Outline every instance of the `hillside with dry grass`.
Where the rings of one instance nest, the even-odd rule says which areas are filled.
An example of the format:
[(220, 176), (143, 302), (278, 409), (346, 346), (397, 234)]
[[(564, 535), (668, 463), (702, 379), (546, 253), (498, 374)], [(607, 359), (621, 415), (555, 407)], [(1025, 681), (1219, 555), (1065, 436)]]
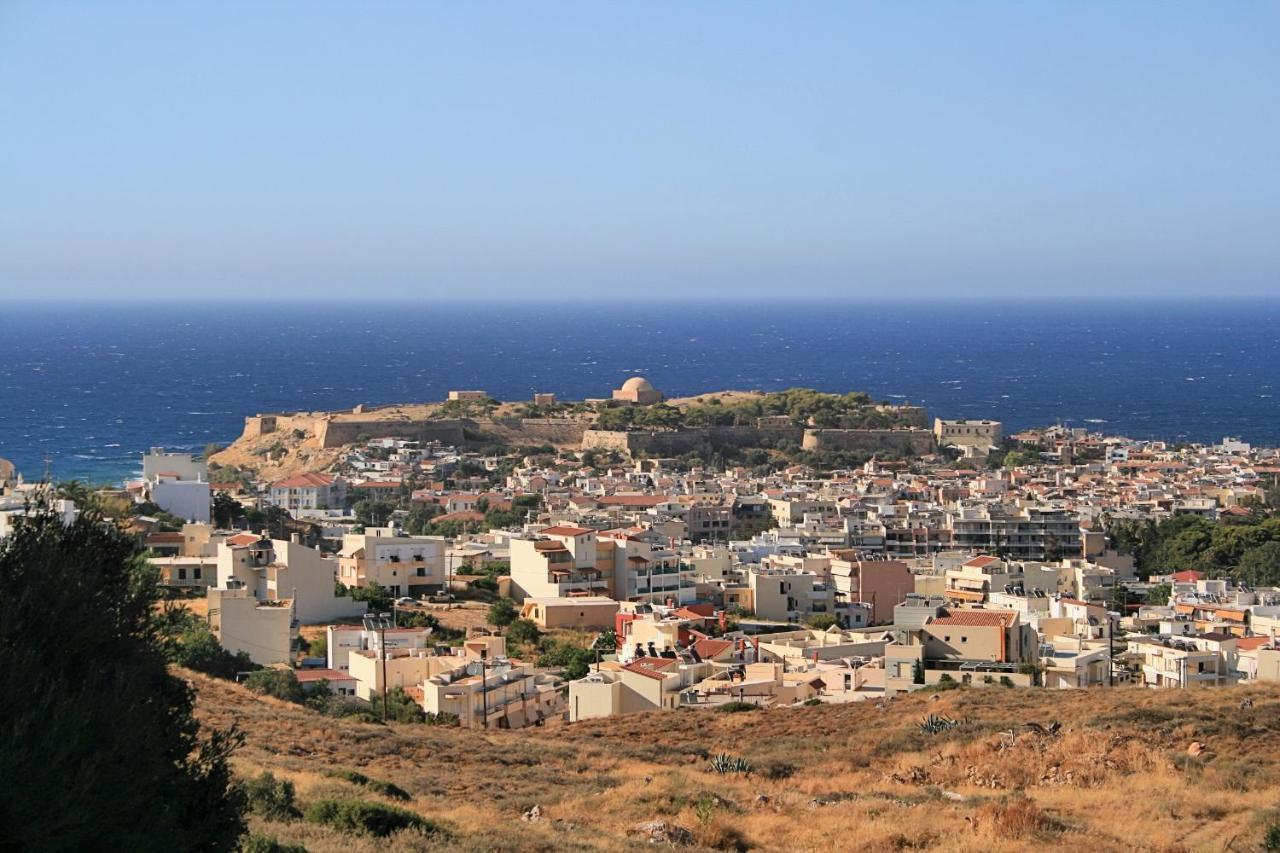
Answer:
[[(986, 688), (900, 697), (890, 701), (735, 713), (677, 711), (524, 731), (479, 733), (427, 726), (370, 724), (325, 718), (301, 707), (251, 694), (239, 687), (186, 672), (198, 689), (201, 720), (218, 727), (238, 722), (248, 739), (235, 758), (237, 772), (248, 777), (266, 770), (294, 782), (299, 803), (331, 798), (384, 799), (364, 787), (327, 775), (348, 769), (405, 789), (408, 807), (442, 827), (433, 837), (406, 830), (386, 840), (340, 832), (308, 822), (253, 819), (255, 831), (314, 851), (415, 850), (615, 850), (650, 846), (641, 826), (659, 821), (688, 849), (827, 850), (854, 849), (1022, 850), (1029, 849), (1150, 850), (1258, 850), (1268, 827), (1280, 820), (1280, 690), (1259, 687), (1157, 692), (1136, 690), (1058, 692)], [(747, 759), (751, 772), (715, 773), (709, 759), (720, 752)], [(921, 720), (931, 714), (960, 721), (954, 728), (932, 735), (921, 730)], [(1038, 733), (1033, 724), (1047, 728), (1056, 720), (1059, 734)]]

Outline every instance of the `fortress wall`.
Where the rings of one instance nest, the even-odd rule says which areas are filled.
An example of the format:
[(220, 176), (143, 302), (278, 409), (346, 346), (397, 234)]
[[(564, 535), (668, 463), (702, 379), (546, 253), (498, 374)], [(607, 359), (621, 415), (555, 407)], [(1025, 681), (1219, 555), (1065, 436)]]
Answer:
[(448, 445), (461, 445), (464, 441), (464, 421), (456, 420), (423, 421), (401, 420), (350, 420), (336, 421), (329, 419), (321, 419), (315, 431), (321, 448), (331, 448), (354, 443), (362, 438), (392, 438), (425, 442), (435, 441)]
[(928, 454), (933, 448), (933, 437), (930, 431), (917, 428), (901, 429), (805, 429), (801, 448), (808, 451), (834, 450), (839, 451), (896, 452), (909, 448), (914, 455)]
[(588, 425), (584, 422), (558, 418), (538, 419), (502, 418), (504, 419), (481, 419), (476, 422), (476, 428), (485, 434), (495, 436), (510, 444), (548, 444), (561, 446), (566, 445), (576, 446), (581, 444)]

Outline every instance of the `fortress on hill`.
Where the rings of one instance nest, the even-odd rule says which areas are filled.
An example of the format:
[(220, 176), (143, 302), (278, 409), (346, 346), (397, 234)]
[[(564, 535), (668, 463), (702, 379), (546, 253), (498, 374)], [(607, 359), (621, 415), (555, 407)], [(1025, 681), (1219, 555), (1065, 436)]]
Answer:
[(751, 425), (599, 428), (596, 422), (599, 411), (611, 408), (650, 407), (667, 399), (647, 378), (633, 375), (606, 398), (588, 399), (577, 404), (558, 403), (554, 394), (542, 393), (533, 396), (532, 407), (555, 410), (555, 415), (542, 417), (521, 416), (520, 409), (530, 404), (496, 402), (479, 390), (453, 391), (445, 403), (394, 405), (372, 408), (361, 405), (337, 412), (260, 413), (246, 418), (242, 440), (252, 441), (273, 434), (299, 441), (312, 440), (321, 448), (335, 448), (383, 437), (460, 446), (551, 444), (555, 446), (615, 451), (627, 456), (670, 456), (729, 447), (775, 446), (780, 441), (794, 442), (803, 449), (924, 454), (935, 449), (935, 431), (928, 428), (926, 410), (917, 406), (884, 404), (872, 407), (894, 425), (877, 428), (820, 427), (812, 423), (798, 423), (790, 415), (763, 415)]

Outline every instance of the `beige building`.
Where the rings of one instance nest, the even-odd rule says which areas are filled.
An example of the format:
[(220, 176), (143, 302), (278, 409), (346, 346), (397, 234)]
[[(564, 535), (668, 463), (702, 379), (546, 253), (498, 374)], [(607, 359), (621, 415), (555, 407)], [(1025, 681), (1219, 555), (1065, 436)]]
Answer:
[(603, 664), (595, 671), (569, 685), (568, 708), (570, 722), (659, 710), (671, 710), (679, 707), (679, 694), (684, 682), (672, 659), (645, 657), (624, 665), (613, 663)]
[(484, 401), (489, 399), (489, 395), (483, 390), (449, 390), (448, 395), (448, 401)]
[(474, 660), (464, 666), (429, 677), (422, 684), (422, 707), (429, 713), (447, 713), (457, 715), (462, 727), (489, 729), (515, 729), (537, 724), (561, 715), (565, 709), (565, 701), (561, 693), (562, 680), (552, 675), (536, 672), (528, 665), (499, 658), (494, 660)]
[(365, 533), (344, 535), (338, 562), (338, 580), (348, 587), (368, 587), (377, 582), (394, 596), (419, 596), (442, 590), (446, 583), (446, 550), (449, 542), (443, 537), (397, 535), (391, 528), (369, 528)]
[(620, 608), (618, 602), (605, 596), (582, 596), (584, 597), (526, 598), (520, 612), (520, 618), (531, 620), (540, 627), (545, 629), (556, 628), (605, 629), (614, 627), (614, 617)]
[(268, 501), (273, 505), (287, 510), (292, 513), (307, 510), (341, 508), (345, 505), (347, 484), (342, 478), (329, 474), (307, 472), (273, 482), (268, 493)]
[(637, 405), (652, 405), (662, 401), (663, 396), (646, 378), (634, 376), (625, 381), (621, 387), (612, 392), (612, 400)]
[(998, 446), (1002, 439), (1002, 425), (1000, 421), (986, 420), (970, 420), (966, 419), (954, 420), (934, 419), (934, 435), (938, 444), (944, 446), (973, 447), (988, 447)]
[(543, 528), (533, 537), (512, 539), (509, 544), (513, 597), (520, 601), (530, 598), (571, 598), (605, 596), (620, 600), (679, 605), (694, 601), (696, 587), (691, 568), (681, 561), (678, 554), (629, 535), (599, 535), (595, 530), (565, 525)]
[(292, 541), (266, 539), (250, 533), (243, 533), (228, 538), (218, 545), (217, 558), (218, 588), (245, 587), (260, 601), (266, 603), (288, 600), (293, 601), (296, 617), (302, 624), (314, 624), (361, 616), (367, 611), (367, 604), (335, 595), (334, 587), (337, 565), (335, 561), (325, 558), (316, 550)]
[(263, 602), (254, 597), (248, 589), (241, 587), (227, 589), (212, 588), (207, 591), (208, 618), (210, 629), (223, 647), (233, 653), (244, 652), (255, 664), (266, 665), (291, 662), (292, 641), (297, 636), (293, 611), (289, 601)]

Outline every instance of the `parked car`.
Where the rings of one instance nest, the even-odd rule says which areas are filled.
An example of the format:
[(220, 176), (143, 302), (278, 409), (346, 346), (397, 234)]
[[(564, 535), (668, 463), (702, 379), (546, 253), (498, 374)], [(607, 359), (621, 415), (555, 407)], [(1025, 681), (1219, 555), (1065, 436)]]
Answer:
[(418, 604), (418, 601), (411, 597), (406, 596), (396, 599), (395, 603), (400, 606), (410, 606)]
[(426, 600), (430, 603), (449, 603), (454, 601), (454, 596), (450, 593), (437, 593), (429, 596)]

